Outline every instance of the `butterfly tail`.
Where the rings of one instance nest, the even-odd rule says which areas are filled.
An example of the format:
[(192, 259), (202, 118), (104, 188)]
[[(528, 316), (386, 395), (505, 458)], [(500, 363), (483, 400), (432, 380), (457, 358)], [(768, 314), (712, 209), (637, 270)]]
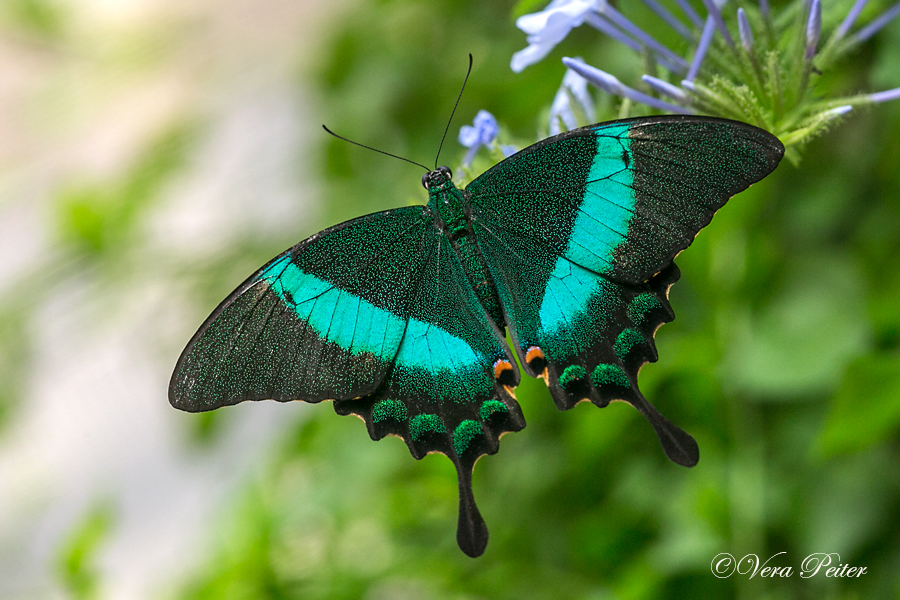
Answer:
[(457, 470), (459, 482), (459, 510), (457, 534), (457, 541), (459, 546), (464, 553), (473, 558), (480, 556), (484, 553), (488, 540), (488, 530), (475, 502), (472, 487), (472, 469), (474, 465), (469, 465), (458, 459), (454, 461)]
[(695, 466), (699, 459), (699, 446), (693, 437), (672, 423), (665, 417), (636, 390), (634, 394), (629, 396), (627, 400), (633, 406), (643, 415), (650, 424), (657, 436), (668, 458), (677, 464), (687, 467)]

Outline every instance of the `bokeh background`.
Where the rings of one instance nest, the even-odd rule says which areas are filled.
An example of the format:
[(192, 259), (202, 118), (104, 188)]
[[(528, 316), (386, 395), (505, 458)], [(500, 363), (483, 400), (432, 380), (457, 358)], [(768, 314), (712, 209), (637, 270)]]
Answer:
[[(509, 70), (510, 55), (526, 44), (514, 17), (544, 6), (532, 1), (415, 0), (5, 0), (0, 12), (0, 598), (417, 599), (900, 598), (900, 104), (859, 111), (808, 147), (800, 166), (787, 165), (728, 204), (678, 261), (684, 275), (670, 294), (678, 318), (657, 333), (660, 362), (641, 371), (641, 389), (664, 413), (698, 439), (702, 459), (689, 471), (667, 461), (647, 423), (627, 405), (557, 412), (542, 382), (524, 381), (517, 394), (529, 426), (503, 438), (501, 453), (478, 462), (473, 485), (492, 536), (484, 557), (470, 560), (455, 547), (456, 479), (451, 462), (437, 455), (416, 463), (398, 438), (372, 443), (359, 420), (336, 417), (329, 405), (251, 403), (201, 415), (178, 413), (166, 401), (167, 378), (183, 346), (208, 313), (245, 277), (278, 252), (330, 224), (373, 211), (424, 201), (417, 168), (326, 137), (320, 126), (427, 164), (434, 154), (472, 52), (476, 62), (441, 161), (455, 167), (464, 155), (454, 133), (482, 108), (496, 115), (507, 139), (527, 144), (547, 134), (546, 113), (564, 73), (558, 57), (577, 54), (628, 82), (642, 72), (639, 59), (588, 29), (575, 31), (549, 58), (517, 75)], [(826, 94), (900, 87), (900, 22), (894, 23), (814, 84)], [(719, 553), (752, 554), (795, 569), (791, 578), (713, 577), (709, 562)], [(802, 559), (813, 552), (839, 553), (841, 562), (868, 568), (861, 579), (799, 578)], [(621, 11), (663, 39), (667, 35), (642, 4), (619, 2)], [(600, 119), (617, 117), (619, 104), (598, 93)]]

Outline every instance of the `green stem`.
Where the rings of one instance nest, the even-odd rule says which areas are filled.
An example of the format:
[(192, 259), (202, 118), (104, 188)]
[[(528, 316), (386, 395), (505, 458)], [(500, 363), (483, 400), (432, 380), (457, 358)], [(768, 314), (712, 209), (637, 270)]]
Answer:
[(794, 90), (786, 89), (784, 93), (795, 92), (794, 97), (785, 98), (787, 104), (791, 106), (798, 104), (806, 87), (811, 66), (805, 58), (806, 38), (806, 11), (802, 10), (806, 4), (805, 0), (795, 0), (794, 4), (788, 8), (794, 10), (794, 34), (788, 52), (788, 56), (794, 57), (791, 64), (788, 81), (801, 81), (800, 85)]
[(768, 52), (767, 58), (768, 86), (773, 114), (773, 121), (777, 122), (783, 117), (783, 108), (781, 92), (781, 67), (778, 54), (775, 50)]
[[(740, 86), (744, 89), (734, 87), (724, 80), (717, 79), (713, 82), (719, 85), (715, 86), (716, 91), (720, 94), (729, 105), (735, 105), (739, 107), (745, 121), (749, 118), (749, 122), (768, 129), (771, 125), (761, 111), (756, 98), (752, 91), (746, 86)], [(746, 95), (740, 92), (746, 91)]]
[(705, 101), (709, 106), (714, 107), (715, 112), (733, 119), (740, 120), (742, 116), (740, 111), (735, 110), (734, 104), (709, 88), (696, 82), (693, 82), (695, 91), (692, 95)]

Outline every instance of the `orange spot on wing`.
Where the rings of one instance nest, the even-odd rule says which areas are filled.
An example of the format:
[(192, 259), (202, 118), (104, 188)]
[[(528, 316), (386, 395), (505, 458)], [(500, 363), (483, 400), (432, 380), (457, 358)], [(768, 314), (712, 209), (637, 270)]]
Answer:
[(508, 371), (512, 371), (512, 366), (510, 362), (506, 360), (501, 359), (494, 362), (494, 373), (495, 379), (499, 379), (504, 373)]
[(540, 347), (535, 346), (531, 346), (526, 353), (526, 362), (531, 362), (536, 359), (545, 359), (545, 356), (543, 352)]

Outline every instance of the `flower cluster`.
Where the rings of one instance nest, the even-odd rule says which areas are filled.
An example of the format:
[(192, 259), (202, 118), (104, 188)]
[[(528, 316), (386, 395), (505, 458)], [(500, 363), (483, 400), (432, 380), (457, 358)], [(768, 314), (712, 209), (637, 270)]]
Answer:
[(869, 0), (857, 0), (844, 18), (827, 20), (841, 23), (826, 37), (822, 37), (822, 0), (794, 0), (774, 15), (767, 0), (752, 4), (746, 1), (735, 11), (725, 11), (728, 0), (702, 0), (707, 16), (701, 16), (687, 0), (672, 0), (679, 10), (673, 12), (656, 0), (641, 1), (684, 40), (689, 50), (681, 55), (657, 40), (604, 0), (554, 0), (542, 11), (520, 17), (515, 24), (528, 35), (528, 46), (512, 56), (511, 67), (516, 73), (541, 60), (575, 28), (585, 24), (643, 55), (655, 74), (644, 74), (638, 89), (624, 84), (614, 76), (573, 57), (562, 59), (568, 70), (550, 113), (550, 133), (574, 127), (577, 123), (571, 106), (578, 105), (591, 122), (593, 105), (575, 74), (603, 91), (666, 113), (707, 114), (745, 121), (767, 129), (779, 137), (787, 148), (787, 157), (797, 161), (801, 146), (855, 106), (887, 101), (900, 97), (900, 88), (877, 93), (827, 99), (818, 97), (809, 84), (811, 75), (824, 70), (873, 35), (900, 14), (900, 1), (864, 26), (855, 28)]
[(464, 180), (472, 175), (469, 171), (473, 160), (479, 149), (483, 147), (493, 153), (494, 163), (515, 153), (518, 149), (514, 146), (497, 144), (496, 140), (499, 133), (499, 127), (495, 118), (489, 111), (481, 110), (476, 114), (472, 125), (465, 125), (460, 128), (458, 142), (468, 149), (461, 164)]
[(593, 100), (587, 89), (587, 80), (574, 71), (568, 68), (565, 75), (561, 86), (555, 97), (550, 109), (549, 122), (549, 132), (551, 136), (577, 127), (579, 122), (593, 123), (595, 119), (595, 110)]
[(484, 110), (480, 110), (475, 117), (472, 125), (466, 125), (461, 127), (458, 138), (459, 143), (468, 148), (468, 150), (463, 160), (464, 167), (470, 165), (476, 153), (481, 146), (490, 147), (494, 142), (497, 136), (499, 129), (496, 119), (490, 112)]

